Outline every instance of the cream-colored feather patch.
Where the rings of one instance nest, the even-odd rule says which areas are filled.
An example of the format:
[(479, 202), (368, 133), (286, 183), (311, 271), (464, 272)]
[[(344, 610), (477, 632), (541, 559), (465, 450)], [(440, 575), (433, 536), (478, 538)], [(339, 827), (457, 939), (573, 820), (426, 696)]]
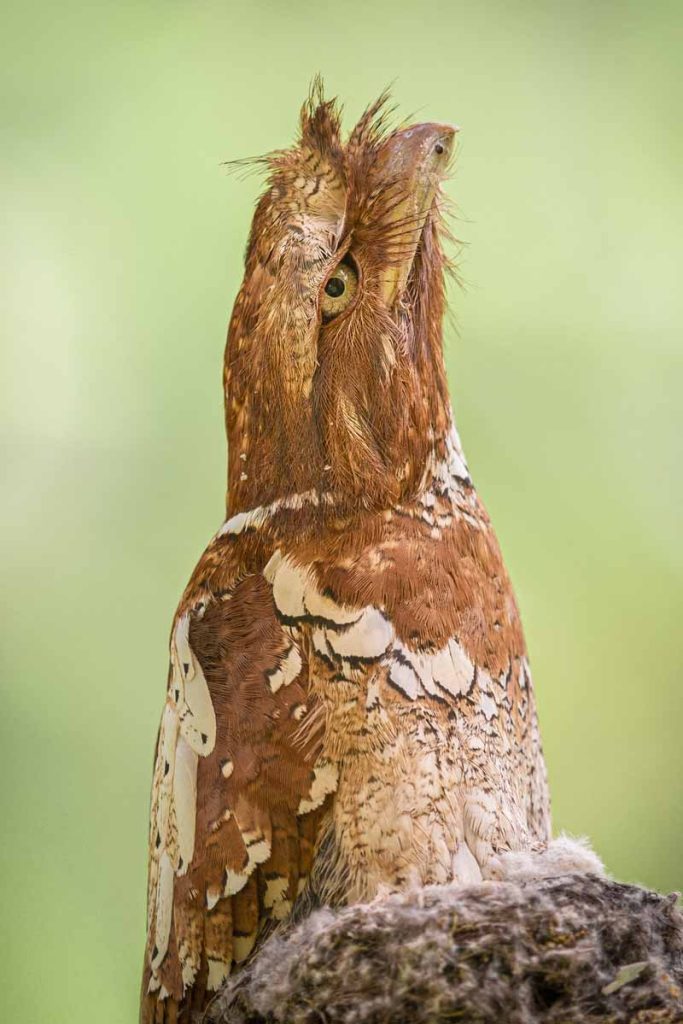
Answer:
[(468, 694), (474, 682), (474, 665), (461, 646), (455, 639), (451, 639), (443, 650), (432, 657), (432, 675), (438, 686), (455, 696)]
[(334, 496), (326, 492), (319, 493), (316, 489), (306, 492), (291, 494), (278, 499), (266, 506), (260, 506), (235, 514), (226, 521), (216, 535), (217, 539), (228, 534), (236, 535), (246, 530), (258, 529), (266, 523), (281, 510), (298, 510), (309, 505), (315, 507), (334, 504)]
[(389, 678), (392, 684), (399, 689), (413, 701), (417, 698), (421, 690), (420, 681), (416, 673), (410, 664), (395, 657), (389, 658)]
[(271, 853), (271, 840), (260, 834), (252, 837), (244, 836), (249, 859), (248, 872), (249, 874), (256, 866), (265, 862), (269, 857)]
[(207, 990), (217, 992), (230, 974), (230, 965), (221, 960), (208, 958), (208, 967)]
[(498, 706), (493, 698), (488, 693), (480, 693), (478, 705), (487, 721), (490, 721), (498, 712)]
[(181, 735), (178, 740), (175, 761), (175, 770), (173, 780), (173, 800), (175, 815), (180, 859), (175, 869), (180, 876), (186, 872), (194, 852), (196, 816), (197, 776), (198, 755)]
[[(412, 650), (398, 638), (394, 627), (381, 608), (370, 605), (360, 608), (345, 605), (322, 593), (316, 583), (312, 568), (297, 566), (278, 549), (267, 564), (264, 574), (273, 587), (273, 595), (279, 614), (287, 620), (315, 620), (312, 636), (314, 650), (328, 660), (336, 661), (346, 678), (353, 678), (354, 664), (360, 661), (378, 661), (388, 668), (389, 681), (413, 701), (422, 695), (459, 697), (469, 694), (475, 683), (476, 675), (475, 666), (458, 640), (453, 637), (440, 649), (435, 651)], [(449, 465), (444, 471), (450, 481), (466, 471), (466, 467), (459, 454), (459, 443), (455, 435), (448, 440)], [(490, 720), (493, 710), (491, 700), (483, 693), (480, 706), (485, 717)], [(285, 673), (276, 670), (271, 675), (271, 689), (282, 686)]]
[(271, 910), (271, 917), (276, 920), (284, 920), (290, 913), (292, 904), (288, 896), (289, 884), (289, 879), (284, 876), (278, 876), (267, 880), (264, 898), (264, 908)]
[(209, 911), (213, 910), (223, 895), (220, 887), (212, 885), (207, 888), (206, 893), (206, 906)]
[[(249, 858), (249, 866), (253, 867), (269, 856), (272, 836), (272, 827), (269, 815), (249, 801), (246, 797), (240, 797), (234, 810), (235, 820), (237, 824)], [(245, 868), (246, 872), (250, 873), (249, 868)]]
[(270, 559), (263, 571), (265, 578), (271, 583), (273, 590), (273, 598), (278, 611), (283, 618), (293, 619), (304, 617), (306, 613), (303, 597), (309, 581), (307, 572), (296, 565), (278, 551)]
[(227, 868), (225, 876), (225, 882), (223, 892), (223, 896), (228, 896), (235, 895), (243, 889), (247, 882), (249, 877), (249, 873), (241, 872), (237, 872)]
[(314, 768), (312, 782), (308, 795), (300, 801), (297, 814), (304, 814), (320, 806), (328, 794), (336, 790), (338, 782), (338, 765), (328, 761), (322, 761)]
[(244, 844), (246, 855), (246, 863), (237, 870), (226, 868), (225, 881), (221, 895), (226, 896), (234, 895), (243, 889), (255, 868), (269, 858), (272, 848), (272, 827), (269, 817), (246, 800), (242, 799), (233, 813)]
[(157, 759), (158, 774), (155, 780), (155, 792), (153, 796), (153, 805), (156, 804), (156, 812), (152, 819), (150, 834), (150, 843), (153, 856), (160, 857), (168, 842), (176, 751), (179, 728), (179, 721), (176, 707), (168, 701), (164, 709), (160, 730)]
[(356, 622), (342, 630), (336, 631), (332, 629), (327, 630), (327, 639), (334, 652), (340, 657), (352, 659), (357, 658), (371, 660), (380, 657), (390, 645), (395, 635), (392, 625), (376, 607), (368, 606), (362, 613)]
[(234, 935), (233, 942), (233, 955), (236, 963), (240, 963), (247, 959), (254, 948), (258, 932), (254, 931), (247, 935)]
[(302, 660), (298, 647), (293, 644), (281, 659), (275, 669), (268, 673), (268, 680), (271, 692), (275, 693), (283, 686), (289, 685), (298, 675), (301, 670), (302, 664)]
[(150, 963), (153, 970), (157, 970), (165, 956), (169, 942), (173, 903), (173, 867), (168, 853), (164, 850), (161, 855), (156, 900), (156, 911), (154, 927), (154, 944)]
[(187, 612), (179, 618), (174, 632), (172, 658), (174, 669), (172, 684), (175, 693), (180, 689), (178, 683), (182, 683), (180, 710), (181, 731), (190, 746), (201, 756), (207, 756), (214, 748), (216, 736), (216, 719), (209, 689), (202, 670), (189, 644), (189, 630), (190, 618)]
[(446, 459), (449, 475), (460, 479), (469, 480), (469, 470), (462, 449), (460, 438), (457, 429), (453, 423), (446, 439), (447, 459)]
[(303, 602), (307, 613), (316, 618), (323, 619), (330, 623), (337, 625), (348, 625), (356, 622), (362, 612), (357, 609), (349, 608), (336, 602), (329, 597), (321, 593), (311, 580), (304, 589)]
[[(190, 615), (186, 612), (177, 620), (171, 643), (171, 670), (167, 699), (161, 722), (153, 786), (150, 831), (150, 886), (148, 902), (148, 928), (150, 935), (152, 977), (150, 981), (150, 992), (159, 989), (158, 970), (168, 950), (173, 910), (175, 876), (185, 874), (194, 855), (196, 819), (198, 756), (209, 754), (215, 744), (216, 730), (215, 715), (206, 679), (189, 642)], [(176, 928), (184, 984), (190, 984), (199, 967), (193, 948), (194, 937), (187, 931), (195, 926), (189, 920), (183, 923), (180, 919)]]
[(160, 979), (157, 974), (151, 973), (148, 985), (147, 990), (149, 994), (153, 993), (159, 990), (161, 985)]
[(475, 681), (475, 667), (460, 644), (453, 637), (444, 647), (433, 653), (413, 651), (397, 639), (385, 660), (389, 665), (391, 681), (413, 700), (421, 694), (439, 695), (439, 690), (455, 697), (469, 693)]

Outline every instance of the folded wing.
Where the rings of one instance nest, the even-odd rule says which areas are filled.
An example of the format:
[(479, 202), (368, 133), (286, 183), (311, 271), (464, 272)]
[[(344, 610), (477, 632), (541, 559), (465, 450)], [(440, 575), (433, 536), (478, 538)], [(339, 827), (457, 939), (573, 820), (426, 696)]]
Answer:
[(181, 606), (172, 635), (168, 690), (159, 733), (151, 803), (147, 939), (141, 1017), (143, 1023), (185, 1020), (192, 1008), (201, 1009), (236, 964), (246, 959), (270, 924), (287, 917), (310, 869), (317, 831), (327, 795), (335, 787), (335, 773), (313, 770), (320, 752), (324, 717), (308, 693), (308, 662), (297, 629), (278, 618), (269, 581), (261, 574), (247, 576), (229, 588)]

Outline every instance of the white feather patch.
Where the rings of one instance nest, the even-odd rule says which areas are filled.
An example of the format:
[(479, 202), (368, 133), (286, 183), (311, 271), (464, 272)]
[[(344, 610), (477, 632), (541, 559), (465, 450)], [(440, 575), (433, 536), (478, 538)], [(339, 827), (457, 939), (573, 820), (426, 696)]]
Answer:
[(221, 897), (221, 891), (219, 888), (209, 887), (206, 892), (206, 906), (209, 911), (215, 907)]
[(309, 581), (307, 571), (295, 565), (287, 558), (282, 556), (279, 550), (272, 557), (264, 569), (263, 574), (271, 583), (273, 590), (273, 597), (276, 607), (282, 616), (289, 618), (305, 617), (306, 613), (303, 597), (307, 585)]
[(390, 680), (413, 700), (422, 692), (435, 696), (438, 692), (437, 687), (456, 697), (469, 693), (474, 681), (474, 665), (456, 639), (451, 639), (444, 647), (433, 653), (417, 652), (411, 650), (397, 639), (387, 659), (390, 669)]
[(270, 823), (267, 818), (263, 818), (261, 824), (255, 823), (253, 818), (254, 808), (244, 802), (235, 815), (235, 819), (239, 827), (246, 850), (247, 862), (240, 871), (226, 869), (225, 883), (223, 895), (228, 896), (235, 894), (244, 888), (249, 877), (256, 866), (265, 862), (271, 854), (271, 846)]
[(216, 719), (209, 689), (202, 671), (199, 668), (194, 677), (185, 683), (185, 703), (180, 715), (180, 727), (183, 735), (191, 747), (200, 755), (207, 756), (214, 748), (216, 736)]
[(439, 685), (450, 692), (455, 696), (467, 694), (473, 685), (474, 679), (474, 666), (462, 647), (455, 639), (451, 639), (447, 645), (448, 653), (453, 672), (449, 672), (447, 666), (442, 677), (439, 664), (439, 671), (434, 674)]
[(185, 612), (178, 620), (174, 631), (173, 642), (175, 653), (177, 660), (177, 666), (180, 670), (182, 680), (193, 677), (195, 671), (194, 656), (190, 645), (189, 638), (190, 617), (189, 612)]
[(390, 680), (395, 686), (401, 690), (412, 700), (416, 699), (420, 691), (420, 681), (414, 669), (409, 665), (395, 658), (391, 658), (389, 665), (389, 676)]
[(281, 550), (277, 549), (269, 560), (263, 570), (263, 575), (272, 586), (276, 574), (283, 560), (283, 556)]
[(198, 969), (192, 961), (184, 960), (182, 963), (182, 967), (181, 972), (184, 989), (188, 989), (193, 984), (197, 974)]
[(347, 625), (357, 621), (361, 612), (357, 609), (349, 608), (336, 602), (319, 591), (312, 581), (305, 587), (304, 598), (304, 605), (309, 615), (322, 619), (337, 625)]
[(460, 439), (457, 430), (453, 424), (446, 439), (447, 457), (447, 463), (449, 471), (451, 475), (462, 479), (469, 479), (469, 473), (467, 465), (463, 455)]
[(498, 707), (493, 698), (486, 693), (481, 693), (479, 699), (479, 706), (487, 721), (490, 721), (497, 713)]
[(153, 970), (158, 969), (168, 949), (172, 914), (174, 877), (173, 867), (167, 851), (163, 850), (160, 859), (160, 867), (157, 887), (155, 924), (154, 931), (154, 946), (151, 966)]
[(247, 872), (250, 874), (254, 867), (265, 862), (269, 858), (271, 851), (271, 842), (266, 838), (261, 835), (257, 838), (251, 838), (246, 835), (243, 836), (246, 845), (249, 862)]
[(190, 616), (187, 611), (178, 619), (173, 637), (171, 657), (174, 669), (171, 685), (174, 693), (180, 691), (179, 705), (181, 732), (191, 747), (201, 756), (206, 756), (214, 749), (216, 734), (216, 719), (209, 689), (202, 670), (190, 646), (189, 637)]
[(363, 611), (358, 620), (347, 628), (338, 632), (331, 629), (327, 631), (327, 639), (334, 652), (342, 658), (355, 658), (372, 659), (380, 657), (392, 642), (394, 635), (393, 626), (377, 608), (370, 606)]
[(147, 990), (148, 994), (150, 994), (158, 990), (159, 990), (161, 983), (159, 977), (153, 973), (151, 973), (149, 982)]
[(433, 655), (412, 656), (412, 660), (416, 663), (421, 682), (426, 691), (434, 695), (438, 695), (438, 687), (450, 690), (451, 677), (453, 673), (453, 665), (449, 649), (446, 647)]
[(217, 537), (228, 535), (239, 535), (247, 528), (256, 528), (262, 525), (267, 519), (267, 514), (263, 508), (258, 507), (248, 511), (238, 513), (227, 520), (218, 532)]
[(234, 895), (243, 889), (248, 880), (249, 874), (242, 872), (237, 872), (227, 869), (226, 874), (223, 895), (228, 896)]
[[(354, 661), (377, 660), (389, 669), (389, 681), (410, 699), (415, 700), (421, 695), (441, 697), (446, 693), (455, 698), (470, 694), (477, 677), (474, 663), (456, 638), (452, 638), (438, 651), (412, 650), (397, 637), (393, 624), (379, 607), (371, 605), (358, 608), (338, 602), (318, 590), (312, 566), (298, 566), (279, 550), (270, 559), (264, 570), (264, 575), (272, 585), (274, 601), (281, 616), (291, 620), (316, 619), (312, 634), (313, 649), (329, 660), (337, 659), (345, 678), (354, 679)], [(448, 464), (441, 464), (449, 487), (456, 486), (455, 474), (461, 479), (467, 472), (456, 433), (452, 433), (447, 440)], [(285, 684), (294, 668), (301, 669), (296, 655), (289, 653), (269, 677), (273, 693)], [(498, 710), (489, 676), (481, 669), (480, 709), (489, 721)], [(304, 800), (301, 805), (309, 807), (309, 800)]]
[(292, 645), (287, 653), (282, 659), (276, 669), (268, 674), (268, 679), (270, 688), (273, 693), (292, 682), (298, 675), (302, 666), (301, 656), (296, 645)]
[(329, 658), (332, 654), (327, 641), (327, 633), (325, 629), (317, 627), (312, 630), (311, 638), (313, 645), (316, 651), (324, 656)]
[(217, 533), (217, 537), (233, 534), (239, 534), (246, 529), (256, 529), (265, 524), (273, 515), (282, 510), (297, 510), (309, 505), (316, 507), (322, 504), (334, 504), (334, 497), (328, 492), (319, 493), (316, 489), (305, 492), (284, 496), (265, 506), (260, 506), (235, 514), (226, 521)]
[(173, 798), (177, 829), (179, 853), (182, 861), (177, 870), (178, 875), (185, 874), (194, 853), (195, 836), (197, 771), (198, 756), (181, 735), (177, 742), (173, 783)]
[(297, 814), (305, 814), (321, 805), (328, 794), (336, 790), (338, 782), (338, 766), (331, 762), (321, 762), (314, 770), (314, 776), (308, 796), (300, 801)]
[(171, 675), (168, 694), (160, 729), (152, 806), (150, 837), (151, 850), (150, 877), (154, 885), (150, 907), (151, 914), (149, 924), (153, 946), (152, 971), (157, 970), (167, 953), (172, 917), (174, 881), (175, 874), (185, 874), (194, 855), (196, 820), (196, 783), (198, 754), (208, 755), (215, 742), (216, 720), (207, 683), (189, 642), (190, 615), (186, 612), (176, 622), (171, 643)]

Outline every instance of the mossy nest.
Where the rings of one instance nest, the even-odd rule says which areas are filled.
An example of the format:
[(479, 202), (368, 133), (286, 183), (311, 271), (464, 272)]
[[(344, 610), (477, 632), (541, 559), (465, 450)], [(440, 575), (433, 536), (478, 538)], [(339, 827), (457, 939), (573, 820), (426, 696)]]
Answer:
[(675, 895), (665, 896), (588, 873), (532, 880), (485, 883), (470, 888), (432, 887), (334, 911), (323, 909), (265, 943), (250, 965), (229, 981), (204, 1018), (211, 1024), (506, 1024), (599, 1024), (661, 1024), (683, 1021), (683, 919)]

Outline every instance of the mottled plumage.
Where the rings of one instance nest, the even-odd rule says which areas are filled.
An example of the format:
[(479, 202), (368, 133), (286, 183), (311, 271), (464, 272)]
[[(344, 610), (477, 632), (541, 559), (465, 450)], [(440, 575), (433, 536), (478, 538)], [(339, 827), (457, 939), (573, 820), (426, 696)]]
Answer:
[(493, 876), (497, 853), (542, 848), (549, 838), (548, 798), (530, 674), (517, 607), (489, 519), (474, 489), (452, 418), (442, 356), (445, 266), (439, 189), (451, 152), (455, 129), (434, 123), (388, 131), (381, 101), (373, 106), (342, 145), (336, 106), (316, 95), (304, 106), (299, 144), (268, 158), (269, 182), (256, 211), (226, 350), (224, 380), (229, 457), (227, 520), (206, 549), (181, 600), (172, 629), (168, 692), (159, 737), (152, 796), (147, 944), (141, 1021), (187, 1021), (277, 923), (322, 901), (338, 905), (425, 883), (469, 882)]

